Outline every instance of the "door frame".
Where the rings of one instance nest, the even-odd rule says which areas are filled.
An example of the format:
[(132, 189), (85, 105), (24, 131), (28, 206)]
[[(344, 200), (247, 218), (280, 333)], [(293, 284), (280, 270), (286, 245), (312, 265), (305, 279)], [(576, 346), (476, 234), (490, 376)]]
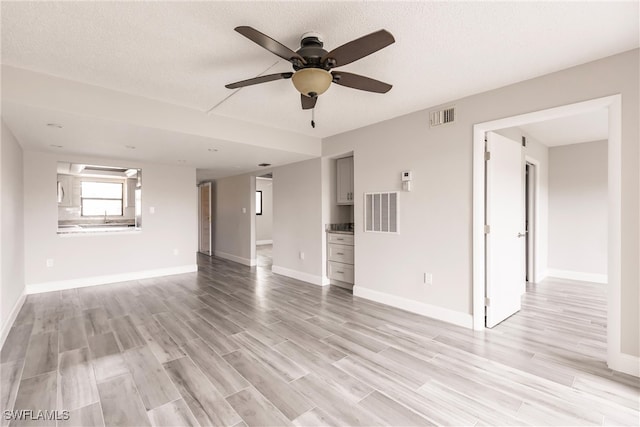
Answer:
[[(212, 182), (205, 182), (198, 185), (198, 252), (209, 256), (213, 256), (213, 238), (212, 227), (213, 223), (211, 219), (212, 217)], [(203, 228), (202, 205), (202, 187), (208, 187), (209, 197), (209, 253), (202, 252), (202, 240)]]
[(484, 247), (485, 237), (484, 233), (485, 217), (485, 183), (484, 136), (486, 132), (590, 112), (604, 108), (608, 108), (608, 266), (607, 325), (607, 365), (613, 369), (622, 370), (620, 345), (621, 323), (620, 315), (621, 311), (621, 196), (622, 133), (621, 94), (604, 97), (476, 124), (473, 127), (473, 216), (472, 247), (473, 279), (472, 284), (473, 330), (485, 330), (484, 308), (485, 282), (485, 251)]
[[(532, 157), (525, 155), (525, 164), (532, 165), (534, 170), (533, 181), (529, 175), (530, 188), (532, 187), (534, 193), (529, 196), (534, 205), (528, 209), (531, 214), (527, 235), (527, 250), (528, 258), (526, 261), (526, 267), (528, 270), (526, 274), (529, 283), (537, 283), (540, 276), (545, 276), (537, 271), (539, 261), (542, 257), (541, 250), (539, 243), (541, 240), (539, 235), (540, 231), (540, 227), (539, 223), (540, 219), (539, 210), (540, 162)], [(528, 189), (525, 189), (525, 197), (527, 197)], [(525, 210), (527, 206), (525, 202)]]

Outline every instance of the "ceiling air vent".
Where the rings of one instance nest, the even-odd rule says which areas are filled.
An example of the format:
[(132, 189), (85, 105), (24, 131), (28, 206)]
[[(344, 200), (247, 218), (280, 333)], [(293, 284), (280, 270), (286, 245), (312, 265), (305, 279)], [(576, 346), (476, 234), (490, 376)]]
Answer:
[(435, 111), (430, 112), (430, 127), (433, 127), (449, 123), (454, 122), (455, 118), (455, 107), (450, 107), (441, 110)]

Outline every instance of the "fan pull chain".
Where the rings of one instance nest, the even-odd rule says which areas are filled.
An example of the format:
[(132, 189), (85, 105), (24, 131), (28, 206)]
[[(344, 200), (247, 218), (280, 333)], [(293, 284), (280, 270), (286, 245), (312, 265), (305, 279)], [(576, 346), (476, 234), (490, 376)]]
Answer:
[(312, 117), (311, 124), (312, 128), (315, 128), (315, 106), (312, 110)]

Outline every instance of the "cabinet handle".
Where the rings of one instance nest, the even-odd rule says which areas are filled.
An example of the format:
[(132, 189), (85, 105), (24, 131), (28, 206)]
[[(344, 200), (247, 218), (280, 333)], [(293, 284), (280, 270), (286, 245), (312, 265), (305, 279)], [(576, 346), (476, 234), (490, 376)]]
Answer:
[(342, 271), (336, 271), (337, 274), (344, 274), (344, 272)]
[(345, 240), (342, 238), (336, 238), (336, 240), (341, 241)]
[(343, 253), (342, 253), (339, 252), (335, 254), (339, 255), (344, 255), (344, 253)]

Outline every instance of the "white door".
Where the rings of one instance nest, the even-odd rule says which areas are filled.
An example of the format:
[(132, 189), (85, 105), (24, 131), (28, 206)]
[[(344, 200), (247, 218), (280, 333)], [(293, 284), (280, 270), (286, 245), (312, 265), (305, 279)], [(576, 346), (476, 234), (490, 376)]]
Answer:
[(525, 290), (525, 274), (524, 251), (525, 247), (524, 230), (524, 167), (522, 147), (520, 143), (491, 132), (487, 132), (487, 150), (490, 154), (490, 159), (486, 163), (486, 224), (490, 226), (486, 238), (486, 295), (487, 299), (486, 318), (486, 326), (491, 328), (520, 310), (521, 306), (521, 297)]
[(212, 250), (211, 227), (212, 222), (211, 217), (211, 183), (205, 183), (200, 186), (199, 193), (199, 221), (200, 225), (199, 240), (199, 251), (208, 255), (212, 255)]

